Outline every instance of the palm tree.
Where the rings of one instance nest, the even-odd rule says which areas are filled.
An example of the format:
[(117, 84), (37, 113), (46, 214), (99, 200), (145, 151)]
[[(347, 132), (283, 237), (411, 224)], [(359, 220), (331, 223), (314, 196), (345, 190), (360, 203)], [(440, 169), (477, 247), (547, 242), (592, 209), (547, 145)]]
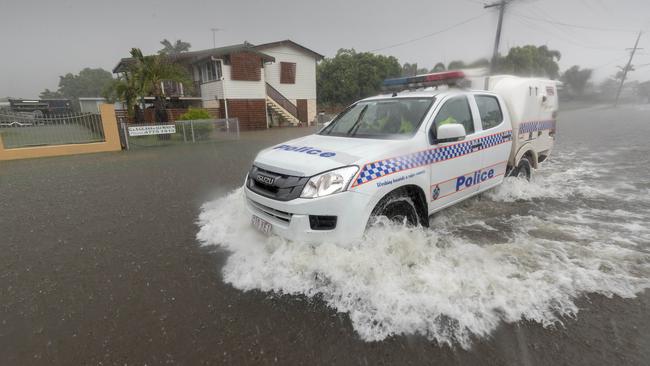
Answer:
[(187, 70), (183, 67), (175, 63), (167, 55), (160, 55), (144, 56), (141, 50), (137, 48), (133, 48), (130, 53), (135, 62), (131, 68), (132, 76), (143, 95), (151, 95), (155, 97), (154, 107), (156, 111), (156, 119), (163, 123), (168, 121), (166, 113), (164, 91), (162, 85), (162, 81), (173, 81), (184, 84), (184, 87), (191, 88), (191, 82), (189, 78)]
[(139, 84), (133, 74), (129, 72), (127, 72), (115, 79), (103, 92), (104, 98), (108, 101), (113, 103), (117, 101), (121, 101), (125, 103), (128, 116), (135, 119), (137, 122), (141, 122), (139, 119), (140, 116), (136, 114), (135, 107), (136, 109), (138, 98), (142, 95)]
[(160, 42), (164, 47), (158, 51), (158, 54), (163, 55), (176, 55), (183, 52), (187, 52), (191, 48), (191, 44), (187, 42), (184, 42), (178, 39), (173, 45), (169, 40), (165, 39)]

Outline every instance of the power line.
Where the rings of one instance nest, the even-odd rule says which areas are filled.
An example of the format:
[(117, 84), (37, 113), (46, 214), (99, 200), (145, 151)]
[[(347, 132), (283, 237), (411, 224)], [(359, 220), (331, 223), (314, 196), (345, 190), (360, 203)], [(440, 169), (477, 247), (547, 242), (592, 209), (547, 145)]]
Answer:
[(373, 49), (368, 52), (374, 52), (396, 47), (411, 43), (437, 35), (448, 31), (458, 27), (465, 24), (469, 23), (486, 15), (484, 12), (483, 14), (469, 18), (465, 20), (442, 29), (422, 36), (405, 41), (394, 44), (384, 47)]
[[(552, 34), (552, 36), (570, 43), (575, 46), (587, 49), (598, 50), (610, 52), (616, 50), (620, 50), (620, 47), (600, 46), (586, 45), (581, 41), (575, 39), (569, 36), (562, 35), (559, 33)], [(532, 27), (548, 33), (550, 33), (548, 29), (541, 28), (541, 26), (533, 23), (523, 18), (515, 18), (518, 20), (526, 27)], [(556, 28), (559, 32), (562, 29)], [(520, 15), (514, 14), (518, 17)]]
[[(541, 7), (537, 6), (536, 4), (532, 3), (530, 8), (526, 9), (531, 11), (533, 17), (537, 16), (543, 18), (552, 22), (558, 22), (551, 14)], [(563, 34), (569, 37), (572, 37), (576, 35), (575, 30), (572, 28), (560, 26), (556, 24), (547, 22), (546, 23)], [(529, 14), (523, 14), (525, 15), (532, 16)]]
[(544, 22), (566, 27), (591, 30), (603, 31), (612, 32), (610, 31), (632, 33), (637, 31), (627, 29), (611, 28), (597, 27), (581, 25), (567, 23), (550, 19), (541, 18), (528, 16), (520, 13), (514, 13), (521, 17), (531, 20)]
[(627, 57), (628, 56), (621, 56), (606, 62), (608, 63), (601, 64), (598, 66), (593, 67), (590, 69), (594, 70), (598, 70), (599, 69), (610, 65)]

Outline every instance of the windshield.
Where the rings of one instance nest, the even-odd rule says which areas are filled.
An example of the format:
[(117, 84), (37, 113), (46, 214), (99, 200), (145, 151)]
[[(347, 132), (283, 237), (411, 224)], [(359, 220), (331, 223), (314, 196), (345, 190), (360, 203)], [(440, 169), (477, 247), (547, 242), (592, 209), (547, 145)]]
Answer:
[(345, 136), (353, 137), (395, 139), (408, 138), (414, 135), (433, 102), (435, 98), (404, 98), (386, 99), (360, 102), (352, 106), (342, 113), (319, 133), (322, 135)]

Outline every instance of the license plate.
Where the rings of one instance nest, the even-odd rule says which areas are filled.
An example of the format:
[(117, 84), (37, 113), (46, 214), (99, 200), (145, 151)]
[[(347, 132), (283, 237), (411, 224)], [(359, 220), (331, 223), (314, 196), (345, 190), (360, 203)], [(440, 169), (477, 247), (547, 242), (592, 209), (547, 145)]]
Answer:
[(272, 225), (268, 222), (254, 215), (253, 215), (251, 219), (251, 222), (254, 227), (258, 230), (266, 235), (270, 234), (272, 229)]

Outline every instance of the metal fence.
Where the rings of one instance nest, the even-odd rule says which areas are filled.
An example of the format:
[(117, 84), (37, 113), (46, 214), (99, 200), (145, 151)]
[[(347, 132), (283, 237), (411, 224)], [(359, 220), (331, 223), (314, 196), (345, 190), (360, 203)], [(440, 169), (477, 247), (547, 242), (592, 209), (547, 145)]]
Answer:
[(29, 113), (1, 113), (0, 118), (0, 131), (5, 148), (12, 148), (51, 145), (76, 144), (80, 143), (103, 142), (105, 138), (100, 114), (82, 113), (40, 116)]
[(123, 144), (127, 150), (140, 147), (166, 146), (167, 145), (235, 140), (239, 139), (240, 133), (239, 120), (236, 118), (228, 119), (215, 119), (178, 121), (166, 123), (140, 124), (133, 124), (121, 123), (121, 129), (120, 134), (123, 139)]

